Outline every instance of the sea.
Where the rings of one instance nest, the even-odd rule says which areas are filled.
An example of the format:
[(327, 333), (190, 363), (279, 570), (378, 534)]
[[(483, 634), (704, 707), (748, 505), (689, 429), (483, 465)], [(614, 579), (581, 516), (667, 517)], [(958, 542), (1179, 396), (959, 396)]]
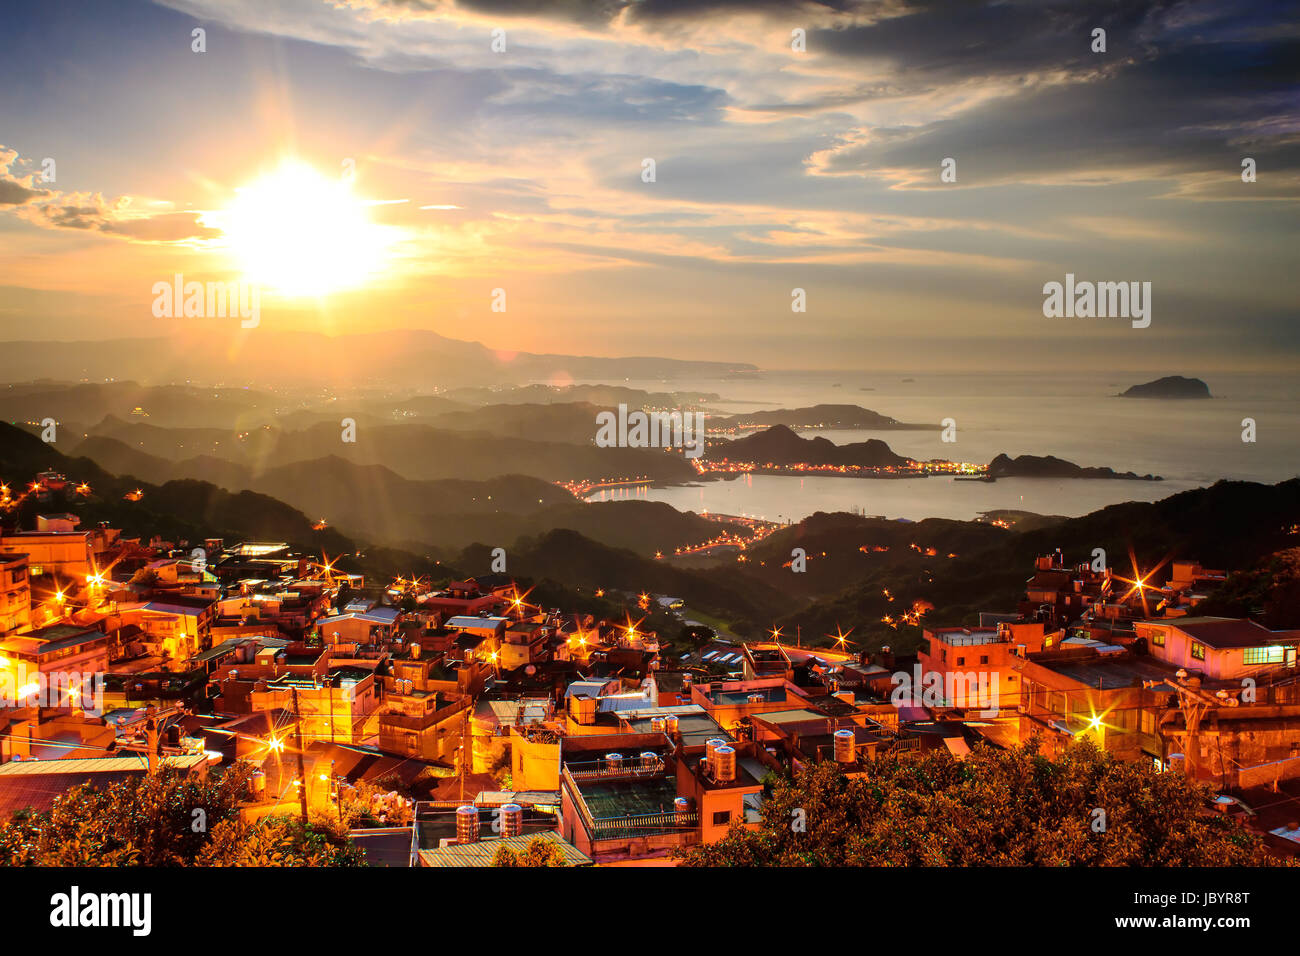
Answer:
[[(830, 403), (859, 405), (900, 421), (937, 424), (951, 418), (956, 426), (956, 442), (943, 442), (939, 431), (857, 430), (802, 430), (804, 437), (819, 434), (838, 444), (881, 438), (898, 454), (921, 460), (936, 458), (986, 463), (998, 454), (1053, 455), (1079, 464), (1162, 476), (1159, 482), (1097, 479), (1001, 479), (993, 483), (959, 482), (946, 477), (914, 479), (752, 475), (669, 487), (633, 487), (593, 492), (588, 501), (634, 498), (666, 502), (681, 510), (796, 521), (819, 511), (845, 511), (909, 520), (937, 517), (968, 520), (988, 511), (1010, 509), (1074, 517), (1125, 501), (1153, 501), (1224, 479), (1274, 483), (1300, 475), (1300, 376), (1256, 373), (1184, 374), (1205, 380), (1214, 398), (1202, 400), (1125, 399), (1117, 396), (1129, 386), (1172, 373), (1072, 370), (1064, 375), (1020, 372), (952, 373), (763, 371), (753, 375), (691, 382), (629, 380), (618, 384), (655, 391), (697, 391), (721, 396), (707, 407), (716, 415)], [(1254, 421), (1255, 442), (1243, 442), (1244, 419)]]

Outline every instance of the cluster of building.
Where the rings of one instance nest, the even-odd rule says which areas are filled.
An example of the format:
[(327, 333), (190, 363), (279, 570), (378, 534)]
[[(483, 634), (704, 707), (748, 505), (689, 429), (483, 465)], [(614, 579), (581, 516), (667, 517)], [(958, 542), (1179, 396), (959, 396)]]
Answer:
[(500, 848), (545, 838), (572, 864), (667, 864), (674, 849), (722, 839), (733, 826), (758, 827), (766, 775), (832, 760), (848, 774), (866, 773), (872, 757), (895, 751), (943, 749), (960, 758), (981, 741), (1005, 748), (1039, 734), (1051, 748), (1085, 735), (1119, 756), (1183, 770), (1225, 793), (1224, 809), (1251, 815), (1251, 788), (1284, 788), (1300, 778), (1300, 706), (1295, 661), (1300, 632), (1271, 632), (1249, 621), (1196, 617), (1194, 606), (1223, 573), (1175, 562), (1171, 581), (1159, 588), (1064, 563), (1060, 553), (1040, 558), (1016, 612), (984, 615), (980, 627), (925, 629), (923, 650), (911, 657), (793, 646), (777, 640), (674, 649), (627, 616), (619, 622), (537, 605), (505, 575), (484, 575), (438, 587), (403, 579), (377, 585), (276, 542), (143, 542), (106, 527), (83, 530), (73, 515), (50, 514), (32, 531), (0, 534), (0, 813), (49, 803), (63, 788), (86, 780), (106, 782), (167, 767), (194, 774), (242, 759), (257, 768), (247, 813), (338, 811), (362, 798), (368, 825), (353, 831), (374, 862), (436, 866), (484, 864)]
[(917, 659), (922, 672), (934, 675), (935, 702), (928, 710), (938, 719), (963, 721), (970, 739), (1010, 747), (1038, 736), (1049, 754), (1082, 737), (1121, 759), (1150, 762), (1159, 769), (1181, 772), (1218, 792), (1217, 810), (1240, 815), (1245, 823), (1263, 832), (1274, 849), (1291, 854), (1300, 842), (1300, 672), (1296, 669), (1300, 630), (1272, 631), (1248, 619), (1198, 615), (1196, 607), (1227, 575), (1192, 561), (1174, 561), (1168, 581), (1156, 586), (1150, 573), (1130, 579), (1084, 564), (1069, 566), (1059, 551), (1039, 558), (1016, 613), (982, 613), (979, 627), (924, 629), (925, 645)]

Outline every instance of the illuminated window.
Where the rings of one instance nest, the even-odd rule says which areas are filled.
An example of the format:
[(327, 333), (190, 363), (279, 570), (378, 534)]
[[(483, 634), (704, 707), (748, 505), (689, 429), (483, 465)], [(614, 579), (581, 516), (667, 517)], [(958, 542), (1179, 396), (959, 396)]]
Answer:
[(1153, 646), (1165, 646), (1165, 633), (1162, 631), (1156, 631), (1152, 633), (1150, 639)]
[(1244, 649), (1244, 665), (1270, 664), (1282, 663), (1284, 656), (1284, 647), (1280, 645), (1249, 648)]
[(1193, 641), (1191, 645), (1191, 655), (1194, 659), (1203, 661), (1205, 658), (1205, 648), (1203, 644)]

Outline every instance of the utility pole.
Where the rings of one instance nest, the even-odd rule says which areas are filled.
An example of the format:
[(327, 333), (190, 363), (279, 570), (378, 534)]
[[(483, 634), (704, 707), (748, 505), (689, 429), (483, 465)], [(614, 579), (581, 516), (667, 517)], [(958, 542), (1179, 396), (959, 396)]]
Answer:
[(145, 722), (147, 775), (153, 776), (157, 773), (159, 738), (158, 719), (154, 707), (150, 706), (147, 711), (148, 715)]
[(305, 828), (308, 822), (307, 779), (304, 764), (301, 730), (301, 715), (298, 704), (297, 690), (295, 686), (291, 690), (295, 716), (295, 735), (297, 747), (297, 765), (300, 784), (299, 789), (302, 822)]
[(465, 795), (466, 769), (468, 761), (472, 760), (472, 741), (468, 733), (468, 717), (469, 709), (465, 708), (462, 712), (462, 728), (460, 782), (460, 803), (464, 803)]
[[(1216, 708), (1220, 702), (1200, 688), (1200, 678), (1189, 679), (1185, 670), (1180, 669), (1174, 683), (1179, 708), (1184, 720), (1184, 743), (1183, 747), (1184, 771), (1189, 780), (1196, 781), (1199, 772), (1200, 752), (1200, 729), (1202, 721), (1208, 713)], [(1153, 687), (1159, 682), (1153, 681), (1143, 681), (1143, 687)]]

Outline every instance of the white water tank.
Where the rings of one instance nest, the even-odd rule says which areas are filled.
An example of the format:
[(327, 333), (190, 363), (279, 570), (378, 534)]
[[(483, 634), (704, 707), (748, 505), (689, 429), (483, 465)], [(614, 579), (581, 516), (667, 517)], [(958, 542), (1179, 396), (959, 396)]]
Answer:
[(734, 782), (736, 778), (736, 752), (734, 748), (725, 744), (715, 749), (713, 769), (715, 777), (719, 782), (726, 783)]
[(682, 797), (677, 797), (674, 801), (675, 822), (677, 826), (690, 826), (689, 816), (691, 809), (691, 802), (688, 798)]
[(480, 834), (480, 821), (478, 808), (471, 804), (459, 806), (456, 812), (456, 821), (457, 843), (466, 844), (478, 842)]
[(523, 824), (523, 809), (520, 805), (513, 803), (507, 803), (500, 808), (501, 836), (506, 837), (518, 836), (522, 834)]
[(850, 764), (855, 762), (856, 758), (855, 734), (853, 730), (847, 729), (836, 730), (834, 736), (834, 758), (837, 763), (844, 764)]

